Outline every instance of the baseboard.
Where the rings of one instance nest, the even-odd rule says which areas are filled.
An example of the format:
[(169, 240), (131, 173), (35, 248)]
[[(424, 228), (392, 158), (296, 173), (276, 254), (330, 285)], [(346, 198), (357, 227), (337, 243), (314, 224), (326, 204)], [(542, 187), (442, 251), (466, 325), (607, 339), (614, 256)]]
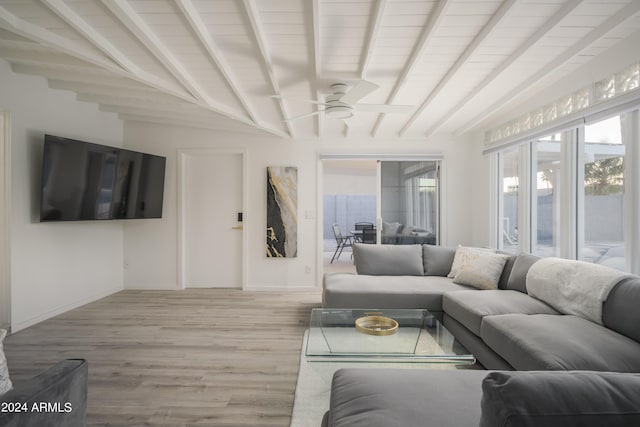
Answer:
[(134, 285), (126, 285), (123, 290), (182, 290), (184, 289), (175, 284), (169, 284), (157, 286), (139, 285)]
[(262, 291), (269, 292), (301, 292), (320, 291), (320, 287), (311, 285), (309, 286), (283, 287), (285, 286), (262, 286), (248, 285), (241, 290), (245, 291), (258, 292)]
[(26, 320), (11, 325), (11, 332), (15, 333), (21, 330), (66, 312), (79, 307), (95, 301), (123, 290), (123, 287), (115, 287), (93, 294), (89, 296), (61, 306)]

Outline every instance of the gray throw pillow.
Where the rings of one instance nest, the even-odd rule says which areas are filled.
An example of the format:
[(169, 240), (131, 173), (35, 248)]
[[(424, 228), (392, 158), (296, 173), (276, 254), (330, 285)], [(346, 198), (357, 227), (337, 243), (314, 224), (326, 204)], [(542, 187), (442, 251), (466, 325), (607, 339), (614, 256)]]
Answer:
[(426, 244), (422, 246), (423, 254), (424, 276), (447, 276), (451, 269), (456, 249), (453, 248), (431, 245)]
[(510, 427), (623, 427), (640, 425), (640, 374), (580, 371), (564, 372), (532, 371), (528, 372), (492, 372), (485, 377), (482, 384), (483, 396), (481, 402), (481, 412), (480, 427), (493, 427), (497, 426)]
[(422, 276), (424, 272), (423, 270), (422, 249), (421, 245), (388, 245), (354, 244), (353, 250), (354, 263), (358, 274), (366, 275), (411, 276)]
[(526, 253), (519, 253), (516, 257), (507, 282), (506, 289), (511, 290), (516, 290), (526, 294), (527, 293), (526, 286), (526, 277), (529, 270), (534, 263), (541, 259), (541, 257)]
[(498, 287), (500, 289), (507, 289), (507, 283), (514, 265), (516, 257), (514, 254), (501, 250), (496, 253), (507, 255), (509, 256), (506, 262), (499, 280)]

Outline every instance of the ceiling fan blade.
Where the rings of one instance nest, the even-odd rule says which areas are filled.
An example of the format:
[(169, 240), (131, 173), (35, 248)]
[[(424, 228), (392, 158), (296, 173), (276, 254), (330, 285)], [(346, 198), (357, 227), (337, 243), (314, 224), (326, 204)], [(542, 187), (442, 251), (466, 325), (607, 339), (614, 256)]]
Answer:
[(354, 104), (380, 87), (374, 83), (365, 80), (361, 80), (361, 81), (349, 90), (339, 101), (349, 104)]
[(286, 97), (279, 95), (272, 95), (271, 98), (278, 99), (287, 100), (292, 101), (290, 100), (296, 101), (300, 101), (318, 105), (322, 105), (324, 106), (329, 105), (324, 102), (316, 101), (308, 99), (296, 98)]
[(316, 111), (314, 112), (301, 115), (288, 118), (283, 121), (285, 122), (289, 122), (300, 119), (317, 115), (325, 111), (326, 110), (319, 110), (321, 111)]
[(410, 105), (398, 105), (376, 104), (356, 104), (351, 106), (358, 111), (371, 112), (398, 114), (407, 114), (411, 112), (415, 107)]

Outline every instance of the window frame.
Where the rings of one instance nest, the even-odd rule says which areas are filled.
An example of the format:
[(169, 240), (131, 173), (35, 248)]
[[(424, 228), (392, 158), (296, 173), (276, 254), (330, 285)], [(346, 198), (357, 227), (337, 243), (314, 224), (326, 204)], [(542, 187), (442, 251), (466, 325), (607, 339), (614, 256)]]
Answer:
[(585, 140), (585, 126), (601, 121), (614, 116), (626, 114), (629, 122), (622, 132), (630, 132), (626, 139), (634, 143), (626, 146), (625, 161), (625, 182), (623, 223), (625, 240), (625, 271), (640, 275), (640, 224), (634, 219), (640, 217), (640, 102), (636, 102), (633, 107), (628, 105), (599, 112), (568, 123), (562, 128), (536, 134), (485, 152), (492, 157), (491, 167), (492, 189), (492, 245), (499, 249), (503, 249), (503, 204), (504, 152), (515, 147), (519, 147), (520, 153), (518, 169), (520, 174), (519, 185), (518, 218), (519, 228), (518, 251), (533, 253), (534, 249), (537, 218), (535, 193), (537, 167), (535, 148), (536, 140), (547, 135), (559, 132), (563, 134), (562, 143), (568, 145), (567, 149), (561, 149), (561, 172), (560, 190), (563, 194), (560, 209), (560, 227), (559, 232), (560, 256), (569, 259), (579, 259), (585, 244), (584, 158)]

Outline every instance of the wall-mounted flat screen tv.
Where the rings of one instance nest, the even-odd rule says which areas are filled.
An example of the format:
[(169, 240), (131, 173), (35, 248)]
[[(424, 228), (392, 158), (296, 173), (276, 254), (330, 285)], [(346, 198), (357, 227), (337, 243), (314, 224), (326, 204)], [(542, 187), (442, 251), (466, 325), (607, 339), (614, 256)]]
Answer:
[(160, 218), (162, 214), (166, 158), (159, 156), (81, 141), (49, 135), (45, 135), (42, 174), (40, 221), (67, 221)]

